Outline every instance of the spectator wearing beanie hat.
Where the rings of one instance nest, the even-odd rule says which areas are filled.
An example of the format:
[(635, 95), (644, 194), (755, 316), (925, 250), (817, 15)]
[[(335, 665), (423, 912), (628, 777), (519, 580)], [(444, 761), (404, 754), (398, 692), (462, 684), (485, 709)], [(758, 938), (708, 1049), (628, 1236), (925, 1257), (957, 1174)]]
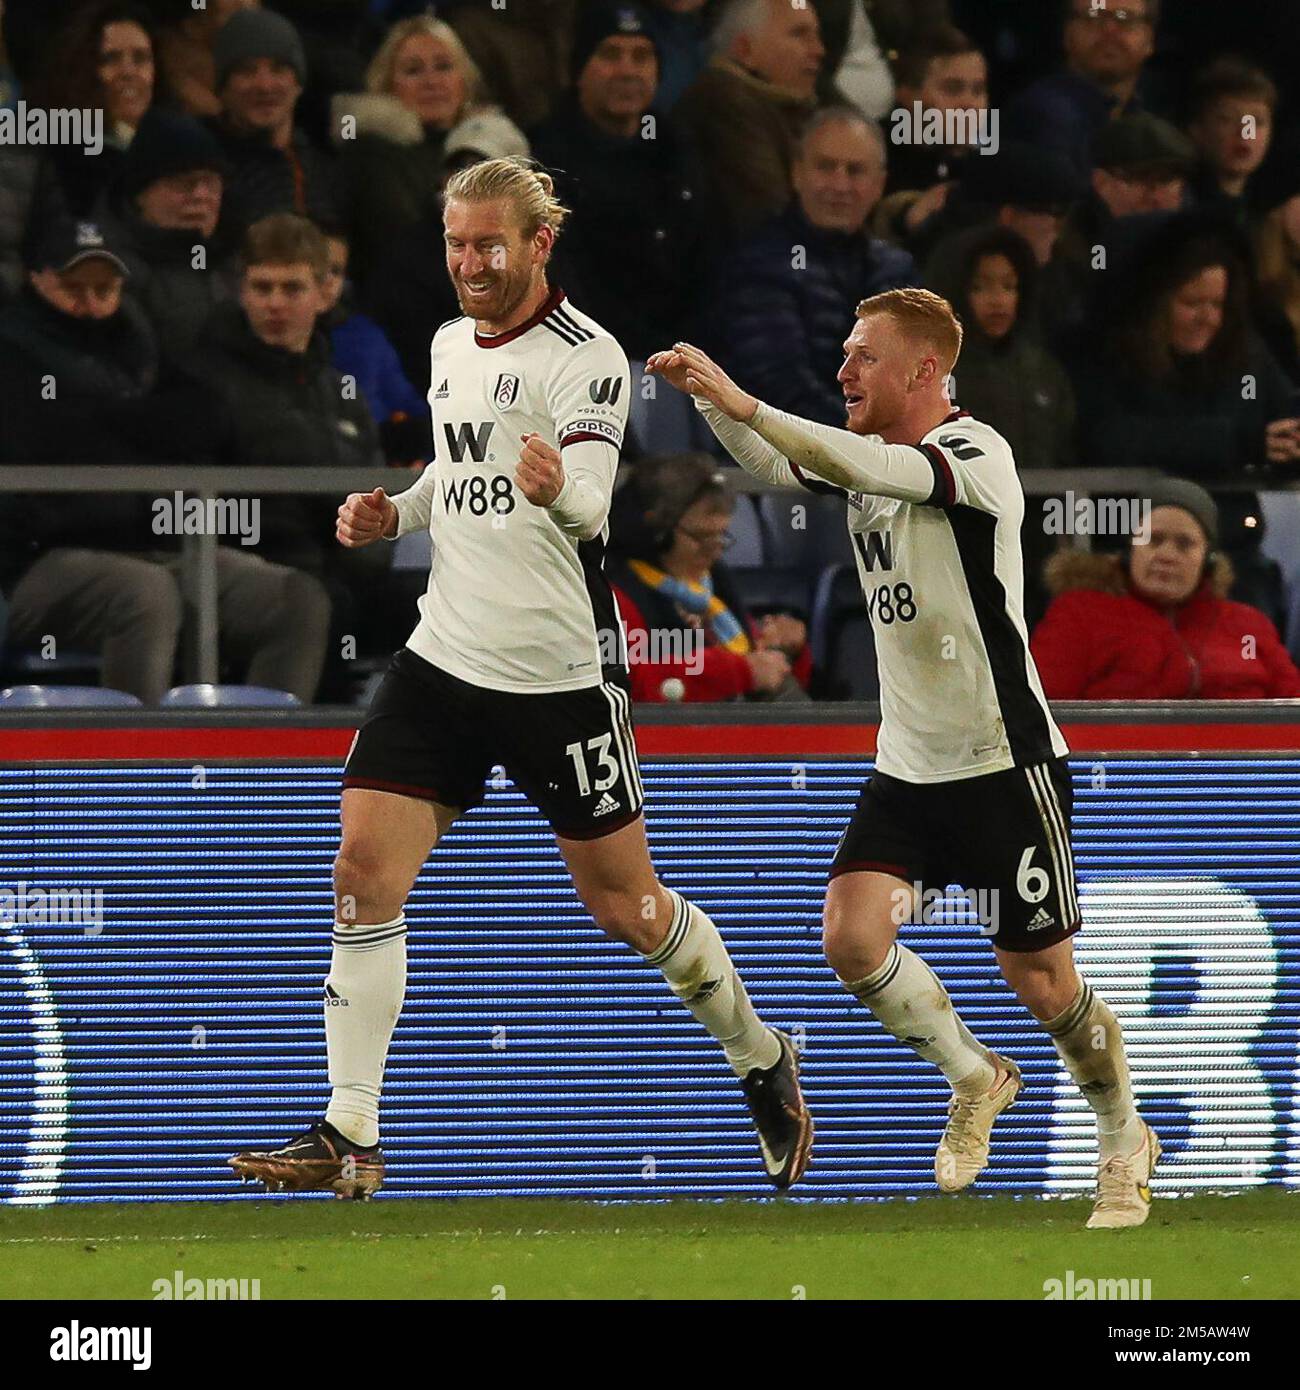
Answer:
[(153, 325), (163, 360), (175, 362), (185, 358), (213, 308), (233, 297), (231, 248), (219, 227), (228, 164), (213, 133), (191, 116), (153, 111), (145, 117), (108, 198), (103, 219), (114, 231), (130, 273), (130, 291)]
[(295, 114), (306, 76), (306, 59), (297, 31), (288, 20), (272, 11), (256, 9), (235, 13), (217, 33), (213, 51), (217, 90), (222, 113), (210, 123), (232, 170), (226, 189), (227, 213), (233, 228), (240, 232), (259, 218), (278, 212), (294, 212), (327, 221), (338, 215), (333, 160), (313, 146), (295, 124)]
[(575, 213), (556, 251), (557, 274), (635, 359), (647, 357), (658, 345), (688, 335), (699, 286), (709, 273), (712, 249), (709, 229), (715, 222), (706, 198), (704, 174), (671, 118), (650, 111), (658, 83), (658, 55), (644, 8), (633, 0), (593, 0), (579, 12), (572, 52), (572, 87), (551, 119), (530, 133), (535, 156), (553, 171), (559, 196)]
[(1232, 583), (1232, 565), (1218, 550), (1218, 511), (1211, 497), (1198, 484), (1168, 478), (1148, 490), (1149, 512), (1123, 554), (1062, 551), (1047, 564), (1047, 581), (1056, 596), (1030, 642), (1032, 653), (1048, 699), (1229, 699), (1300, 698), (1300, 673), (1287, 653), (1272, 622), (1256, 608), (1226, 598)]

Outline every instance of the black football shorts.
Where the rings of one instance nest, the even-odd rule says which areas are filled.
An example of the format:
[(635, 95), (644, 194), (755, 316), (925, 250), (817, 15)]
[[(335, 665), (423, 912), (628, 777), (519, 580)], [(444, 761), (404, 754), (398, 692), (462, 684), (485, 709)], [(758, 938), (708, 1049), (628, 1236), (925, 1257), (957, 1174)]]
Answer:
[(1080, 930), (1080, 917), (1070, 839), (1073, 795), (1068, 760), (1062, 758), (1027, 767), (1018, 767), (976, 777), (929, 784), (908, 783), (876, 770), (864, 788), (834, 858), (830, 877), (856, 871), (880, 871), (939, 892), (952, 883), (975, 892), (992, 910), (985, 932), (999, 950), (1034, 952), (1065, 939)]
[(468, 684), (404, 647), (393, 657), (353, 743), (343, 773), (343, 787), (390, 791), (465, 810), (482, 803), (486, 782), (499, 765), (550, 822), (558, 836), (575, 839), (596, 839), (632, 823), (642, 812), (643, 799), (627, 689), (611, 681), (572, 691), (533, 694), (496, 691)]

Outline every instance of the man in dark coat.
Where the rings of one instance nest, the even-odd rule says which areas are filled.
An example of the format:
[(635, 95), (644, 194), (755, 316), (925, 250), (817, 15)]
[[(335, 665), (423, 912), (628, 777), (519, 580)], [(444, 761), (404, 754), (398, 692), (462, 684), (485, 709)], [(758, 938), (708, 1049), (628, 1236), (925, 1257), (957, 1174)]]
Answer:
[(885, 290), (918, 283), (910, 254), (870, 236), (865, 228), (884, 181), (884, 153), (879, 129), (850, 107), (833, 107), (814, 116), (800, 144), (794, 170), (796, 194), (788, 209), (742, 244), (725, 261), (714, 299), (711, 328), (726, 368), (778, 408), (831, 425), (844, 425), (844, 402), (835, 378), (843, 359), (842, 345), (861, 299)]
[[(239, 302), (219, 306), (197, 341), (192, 364), (224, 402), (232, 433), (225, 461), (239, 465), (308, 468), (352, 466), (360, 470), (383, 463), (376, 427), (364, 398), (348, 388), (332, 364), (329, 340), (316, 324), (324, 306), (324, 281), (329, 267), (325, 236), (307, 220), (292, 214), (279, 214), (254, 223), (245, 240)], [(281, 494), (263, 499), (261, 553), (280, 562), (321, 574), (335, 551), (348, 556), (334, 544), (335, 499)]]
[(234, 266), (228, 236), (219, 229), (225, 174), (229, 169), (213, 134), (194, 118), (155, 110), (146, 115), (124, 160), (123, 169), (108, 198), (105, 223), (112, 229), (129, 272), (128, 291), (144, 310), (155, 331), (163, 359), (172, 363), (185, 358), (216, 305), (232, 299)]
[(791, 168), (799, 135), (813, 109), (824, 55), (815, 10), (791, 0), (770, 0), (764, 9), (741, 0), (725, 0), (719, 11), (714, 36), (714, 59), (673, 110), (704, 159), (710, 187), (717, 192), (729, 236), (744, 236), (786, 207), (792, 192)]
[(297, 32), (288, 20), (270, 10), (240, 10), (219, 29), (213, 50), (217, 90), (223, 113), (210, 124), (233, 171), (227, 187), (228, 215), (239, 232), (271, 213), (292, 211), (330, 222), (338, 217), (337, 175), (332, 158), (313, 145), (295, 125), (296, 110), (306, 76), (306, 58)]
[(707, 276), (713, 217), (704, 193), (702, 174), (668, 118), (649, 110), (659, 81), (657, 53), (642, 6), (620, 0), (596, 0), (579, 14), (573, 56), (573, 89), (552, 118), (530, 134), (534, 155), (554, 172), (558, 195), (575, 213), (556, 249), (556, 272), (569, 291), (615, 336), (632, 359), (644, 359), (664, 344), (690, 335), (699, 284)]
[[(112, 241), (92, 222), (54, 225), (33, 248), (27, 288), (21, 299), (0, 314), (0, 463), (146, 464), (206, 461), (219, 438), (219, 417), (203, 387), (161, 368), (151, 327), (139, 307), (122, 298), (127, 268)], [(183, 525), (170, 496), (87, 492), (4, 498), (5, 534), (0, 535), (0, 576), (12, 595), (10, 641), (46, 648), (49, 642), (100, 654), (102, 684), (155, 703), (171, 685), (182, 617), (181, 560), (175, 539)], [(242, 543), (257, 522), (217, 550), (218, 620), (224, 652), (241, 660), (247, 681), (285, 689), (310, 702), (321, 674), (330, 603), (322, 586), (309, 576), (265, 561)]]

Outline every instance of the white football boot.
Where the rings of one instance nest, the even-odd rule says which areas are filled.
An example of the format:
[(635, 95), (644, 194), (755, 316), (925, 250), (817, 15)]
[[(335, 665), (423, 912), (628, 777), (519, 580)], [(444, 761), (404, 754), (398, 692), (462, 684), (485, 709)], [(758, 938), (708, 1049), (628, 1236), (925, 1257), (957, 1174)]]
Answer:
[(1113, 1229), (1140, 1226), (1148, 1219), (1151, 1200), (1150, 1181), (1162, 1148), (1155, 1132), (1143, 1121), (1143, 1142), (1132, 1155), (1112, 1157), (1101, 1164), (1098, 1171), (1097, 1196), (1093, 1211), (1086, 1224), (1086, 1229)]
[(990, 1132), (995, 1119), (1012, 1104), (1024, 1086), (1018, 1066), (1009, 1059), (993, 1054), (997, 1073), (991, 1089), (974, 1097), (954, 1094), (949, 1104), (949, 1119), (935, 1156), (936, 1183), (947, 1194), (960, 1191), (972, 1184), (988, 1163)]

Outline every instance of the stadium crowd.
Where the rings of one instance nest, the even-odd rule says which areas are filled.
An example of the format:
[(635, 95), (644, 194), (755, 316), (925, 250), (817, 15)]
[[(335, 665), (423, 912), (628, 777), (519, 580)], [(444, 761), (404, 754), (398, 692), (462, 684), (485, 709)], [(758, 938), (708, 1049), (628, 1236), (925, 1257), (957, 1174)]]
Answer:
[[(103, 110), (103, 150), (0, 140), (0, 464), (211, 464), (418, 470), (430, 456), (428, 344), (435, 328), (460, 312), (443, 264), (439, 190), (451, 172), (482, 158), (528, 154), (550, 168), (573, 215), (555, 250), (551, 280), (616, 336), (632, 361), (631, 479), (615, 500), (609, 566), (628, 627), (698, 633), (703, 659), (633, 664), (637, 699), (791, 699), (873, 696), (871, 647), (842, 516), (813, 498), (737, 497), (690, 404), (648, 390), (644, 358), (681, 338), (701, 343), (747, 388), (775, 406), (835, 425), (845, 417), (835, 378), (858, 301), (888, 287), (924, 284), (952, 300), (966, 329), (954, 399), (1007, 437), (1022, 471), (1149, 468), (1170, 479), (1150, 492), (1154, 523), (1137, 536), (1055, 534), (1046, 497), (1030, 497), (1024, 530), (1027, 612), (1048, 696), (1064, 698), (1300, 697), (1300, 577), (1268, 555), (1260, 494), (1300, 478), (1300, 116), (1292, 75), (1300, 62), (1300, 0), (1198, 5), (1136, 0), (465, 0), (429, 5), (403, 0), (1, 0), (0, 109)], [(154, 703), (173, 683), (185, 616), (178, 540), (155, 533), (149, 494), (0, 494), (0, 684), (75, 678), (80, 657), (101, 683)], [(318, 701), (353, 701), (377, 660), (406, 639), (424, 576), (395, 562), (392, 545), (347, 551), (333, 541), (334, 497), (265, 497), (256, 545), (224, 536), (217, 555), (223, 675)]]

